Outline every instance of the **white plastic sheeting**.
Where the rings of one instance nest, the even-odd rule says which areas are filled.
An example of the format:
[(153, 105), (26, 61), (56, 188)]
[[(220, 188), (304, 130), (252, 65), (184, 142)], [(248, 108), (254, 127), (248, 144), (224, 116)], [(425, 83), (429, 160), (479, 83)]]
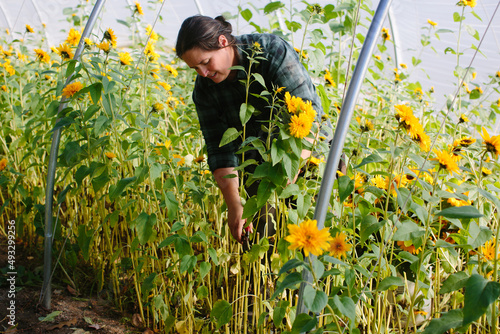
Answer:
[[(454, 21), (453, 12), (461, 13), (462, 8), (456, 5), (457, 0), (395, 0), (391, 8), (391, 17), (394, 30), (391, 35), (397, 37), (395, 41), (398, 52), (398, 61), (407, 64), (412, 81), (420, 81), (424, 90), (434, 86), (437, 103), (434, 108), (441, 109), (445, 104), (445, 96), (453, 94), (459, 81), (452, 75), (457, 63), (457, 56), (451, 52), (444, 53), (446, 48), (457, 49), (459, 23)], [(73, 25), (70, 12), (74, 12), (76, 17), (83, 17), (89, 14), (94, 0), (84, 0), (0, 0), (0, 36), (5, 36), (5, 28), (9, 29), (10, 35), (6, 37), (7, 41), (25, 37), (25, 25), (30, 24), (38, 34), (43, 34), (43, 45), (37, 45), (46, 48), (60, 44), (67, 37), (67, 32)], [(233, 14), (238, 13), (238, 6), (251, 9), (254, 14), (253, 20), (260, 25), (267, 26), (267, 18), (256, 15), (256, 8), (261, 8), (271, 1), (255, 0), (251, 2), (227, 0), (164, 0), (163, 4), (157, 0), (139, 0), (144, 12), (139, 23), (130, 25), (145, 39), (146, 35), (144, 28), (146, 24), (153, 24), (159, 11), (160, 17), (155, 26), (155, 31), (165, 38), (166, 45), (174, 45), (177, 32), (183, 20), (189, 16), (200, 13), (214, 17), (226, 12)], [(466, 20), (461, 30), (459, 50), (464, 54), (460, 57), (460, 66), (465, 67), (470, 63), (474, 53), (473, 45), (478, 47), (479, 41), (468, 32), (477, 30), (479, 38), (483, 37), (487, 26), (500, 0), (478, 0), (474, 11), (477, 17), (472, 14), (470, 7), (465, 7)], [(477, 74), (474, 83), (480, 85), (484, 82), (489, 81), (488, 77), (500, 70), (500, 13), (497, 13), (486, 35), (472, 66)], [(112, 28), (117, 35), (119, 47), (125, 47), (131, 43), (131, 30), (119, 21), (129, 21), (133, 12), (134, 0), (107, 0), (95, 33), (99, 34), (107, 28)], [(420, 41), (428, 26), (428, 18), (438, 23), (433, 32), (443, 29), (451, 32), (439, 32), (439, 40), (432, 32), (431, 37), (431, 47), (422, 48)], [(255, 29), (240, 18), (231, 20), (236, 34), (251, 32)], [(288, 8), (291, 2), (295, 8), (304, 8), (303, 1), (283, 1)], [(422, 59), (422, 63), (415, 70), (411, 64), (413, 56)], [(337, 1), (321, 1), (315, 1), (323, 6)], [(374, 9), (379, 2), (375, 0), (370, 6)], [(40, 44), (39, 36), (34, 38)], [(385, 26), (390, 26), (388, 19)]]

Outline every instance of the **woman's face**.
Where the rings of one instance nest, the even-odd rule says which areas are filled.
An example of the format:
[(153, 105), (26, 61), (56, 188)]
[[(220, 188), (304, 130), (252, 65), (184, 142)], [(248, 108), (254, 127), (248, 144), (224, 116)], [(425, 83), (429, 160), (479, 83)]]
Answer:
[(219, 83), (229, 78), (230, 80), (234, 78), (236, 72), (229, 69), (236, 64), (235, 50), (231, 47), (228, 47), (228, 41), (222, 34), (219, 38), (220, 49), (212, 51), (208, 51), (197, 48), (190, 49), (183, 54), (182, 58), (190, 68), (195, 69), (199, 75), (206, 77), (217, 83)]

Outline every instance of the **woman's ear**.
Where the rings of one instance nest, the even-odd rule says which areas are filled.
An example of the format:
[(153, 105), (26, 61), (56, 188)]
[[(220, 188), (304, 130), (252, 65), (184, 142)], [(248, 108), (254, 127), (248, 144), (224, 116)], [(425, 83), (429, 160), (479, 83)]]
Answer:
[(218, 40), (219, 42), (220, 47), (222, 48), (228, 46), (228, 44), (229, 44), (227, 39), (224, 35), (220, 35)]

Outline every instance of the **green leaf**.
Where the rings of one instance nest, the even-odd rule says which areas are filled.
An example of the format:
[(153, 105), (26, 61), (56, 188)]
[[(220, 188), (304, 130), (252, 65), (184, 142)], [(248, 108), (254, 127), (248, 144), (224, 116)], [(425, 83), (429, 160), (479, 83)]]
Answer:
[(273, 323), (274, 323), (276, 327), (280, 327), (281, 324), (286, 314), (286, 311), (289, 305), (289, 302), (285, 300), (281, 300), (280, 302), (279, 300), (278, 306), (274, 308), (273, 315)]
[(332, 21), (328, 23), (331, 30), (334, 34), (338, 32), (341, 32), (345, 30), (345, 26), (340, 22)]
[(249, 9), (246, 9), (240, 12), (240, 13), (243, 18), (248, 22), (252, 18), (253, 14)]
[(91, 98), (94, 105), (98, 103), (101, 98), (101, 94), (102, 92), (103, 86), (101, 82), (97, 82), (88, 87)]
[(439, 289), (439, 294), (443, 294), (452, 292), (458, 290), (462, 288), (466, 285), (468, 278), (469, 280), (469, 275), (465, 272), (459, 272), (451, 274), (445, 281), (444, 281), (440, 290)]
[(153, 229), (156, 224), (156, 214), (149, 215), (143, 211), (135, 220), (134, 223), (137, 234), (139, 241), (142, 245), (146, 244), (154, 233)]
[(313, 329), (317, 324), (317, 320), (316, 316), (312, 317), (309, 315), (305, 313), (301, 313), (296, 316), (294, 323), (293, 321), (292, 329), (294, 333), (305, 333)]
[(54, 321), (57, 316), (63, 312), (61, 311), (56, 311), (52, 312), (44, 317), (39, 317), (38, 320), (41, 321), (46, 322), (50, 322)]
[(214, 305), (211, 311), (210, 316), (211, 321), (216, 323), (217, 329), (226, 324), (229, 323), (230, 320), (233, 314), (233, 312), (231, 306), (227, 301), (223, 300), (218, 300)]
[(356, 169), (361, 167), (367, 164), (372, 163), (377, 163), (385, 161), (381, 156), (375, 153), (374, 153), (369, 156), (363, 159), (361, 163), (353, 167), (353, 169)]
[(298, 185), (294, 183), (293, 184), (289, 184), (281, 193), (279, 197), (280, 199), (289, 198), (289, 197), (298, 195), (300, 193), (300, 189)]
[(463, 18), (458, 12), (454, 12), (453, 14), (453, 18), (454, 22), (458, 22), (462, 20)]
[(338, 309), (340, 313), (349, 318), (350, 322), (350, 327), (354, 325), (355, 324), (356, 314), (356, 306), (354, 302), (350, 297), (346, 296), (340, 297), (336, 294), (333, 298), (333, 302), (336, 308)]
[(261, 74), (257, 73), (252, 73), (252, 75), (256, 81), (257, 81), (265, 88), (266, 86), (265, 81)]
[(398, 241), (407, 241), (415, 239), (421, 237), (425, 234), (425, 232), (424, 228), (418, 225), (412, 221), (406, 221), (399, 225), (397, 229), (397, 230), (394, 235), (393, 240)]
[(196, 294), (197, 298), (201, 300), (202, 299), (207, 298), (209, 295), (209, 291), (207, 287), (203, 285), (201, 286), (199, 286), (196, 290)]
[(354, 189), (354, 180), (351, 180), (350, 176), (344, 175), (338, 178), (339, 195), (341, 203), (345, 201), (346, 197), (347, 199), (349, 195), (351, 195)]
[(484, 314), (489, 306), (497, 300), (500, 295), (500, 283), (491, 281), (489, 281), (479, 274), (473, 274), (468, 280), (465, 287), (465, 295), (463, 313), (464, 318), (463, 321), (463, 325), (466, 326), (476, 320)]
[(230, 143), (238, 138), (242, 132), (243, 131), (239, 131), (235, 128), (228, 128), (224, 133), (222, 137), (220, 142), (219, 147), (221, 147), (229, 143)]
[(243, 209), (242, 218), (243, 219), (249, 218), (256, 214), (258, 212), (259, 208), (257, 204), (257, 200), (258, 201), (256, 196), (254, 196), (249, 199), (246, 202)]
[(371, 215), (366, 215), (361, 222), (360, 235), (360, 239), (361, 243), (364, 243), (369, 237), (371, 235), (376, 232), (382, 227), (384, 226), (387, 221), (385, 220), (379, 222), (377, 218), (376, 217)]
[(287, 288), (293, 288), (303, 281), (301, 273), (295, 272), (293, 272), (285, 277), (283, 281), (278, 283), (276, 289), (273, 294), (271, 298), (272, 299), (276, 298), (279, 295)]
[(217, 267), (219, 264), (219, 262), (216, 250), (214, 248), (210, 247), (208, 250), (208, 253), (211, 259)]
[(462, 325), (463, 319), (463, 314), (462, 309), (456, 309), (441, 314), (440, 318), (432, 319), (428, 326), (425, 329), (424, 334), (441, 334), (449, 330), (449, 329), (458, 327)]
[(475, 207), (471, 206), (463, 206), (459, 207), (450, 207), (440, 211), (434, 215), (438, 216), (442, 216), (448, 218), (478, 218), (483, 216)]
[(151, 181), (153, 181), (160, 177), (162, 173), (162, 166), (160, 163), (156, 162), (155, 162), (151, 164), (149, 172), (150, 172), (150, 177)]
[(251, 105), (244, 103), (242, 103), (240, 107), (240, 119), (241, 123), (243, 126), (249, 121), (255, 110), (255, 108)]
[(197, 257), (194, 255), (184, 255), (181, 260), (180, 267), (180, 272), (182, 273), (187, 272), (188, 274), (192, 273), (193, 270), (197, 262)]
[(143, 299), (147, 299), (148, 296), (150, 291), (155, 287), (155, 283), (154, 282), (157, 276), (157, 274), (153, 272), (149, 276), (145, 278), (141, 285), (141, 289), (142, 297)]
[(264, 12), (266, 15), (281, 8), (285, 7), (285, 5), (280, 1), (275, 1), (267, 4), (264, 8)]
[(259, 186), (258, 185), (257, 198), (257, 207), (260, 208), (265, 205), (267, 201), (273, 194), (276, 187), (270, 180), (266, 178), (261, 180)]
[(404, 286), (404, 283), (401, 277), (390, 276), (383, 279), (379, 284), (377, 288), (378, 291), (385, 291), (391, 288), (399, 286)]
[(134, 176), (135, 177), (130, 177), (122, 179), (115, 185), (110, 186), (109, 193), (109, 197), (111, 201), (113, 201), (119, 197), (128, 185), (135, 181), (136, 177)]
[(305, 306), (311, 311), (317, 313), (321, 313), (324, 308), (327, 304), (328, 300), (328, 296), (321, 290), (317, 290), (309, 284), (305, 286), (303, 295), (304, 301)]
[(304, 262), (294, 258), (286, 262), (280, 270), (278, 274), (278, 278), (282, 274), (291, 270), (297, 267), (305, 265), (304, 264)]

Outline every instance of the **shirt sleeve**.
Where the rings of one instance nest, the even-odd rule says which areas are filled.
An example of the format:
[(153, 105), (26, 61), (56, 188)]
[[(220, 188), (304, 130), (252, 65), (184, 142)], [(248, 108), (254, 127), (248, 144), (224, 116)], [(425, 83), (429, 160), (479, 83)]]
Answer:
[(219, 148), (220, 142), (224, 133), (228, 128), (227, 124), (220, 115), (219, 104), (215, 98), (216, 94), (211, 94), (211, 87), (206, 87), (197, 80), (193, 94), (193, 98), (196, 108), (200, 125), (207, 148), (208, 162), (209, 167), (212, 172), (219, 168), (231, 167), (235, 167), (239, 165), (239, 160), (235, 153), (237, 149), (236, 144), (234, 141)]
[(296, 96), (308, 101), (311, 101), (316, 112), (318, 122), (321, 122), (321, 116), (323, 113), (321, 102), (309, 74), (301, 62), (296, 51), (288, 43), (278, 36), (270, 35), (271, 36), (266, 57), (269, 61), (269, 71), (272, 76), (272, 81), (279, 87), (285, 87), (284, 90), (289, 92), (292, 96)]

